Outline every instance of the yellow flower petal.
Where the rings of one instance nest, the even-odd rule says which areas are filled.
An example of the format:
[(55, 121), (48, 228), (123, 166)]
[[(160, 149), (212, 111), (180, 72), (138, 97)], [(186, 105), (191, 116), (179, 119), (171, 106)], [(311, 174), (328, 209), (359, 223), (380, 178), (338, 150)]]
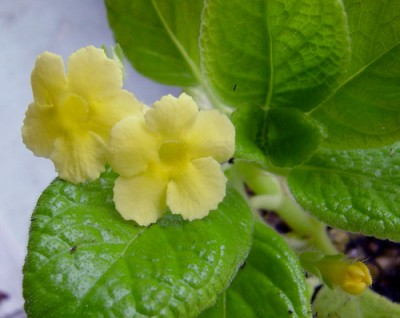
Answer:
[(106, 158), (106, 146), (99, 137), (91, 133), (85, 133), (87, 134), (77, 136), (61, 137), (54, 142), (54, 149), (50, 157), (54, 164), (57, 172), (62, 179), (75, 183), (79, 183), (88, 180), (93, 180), (99, 177), (100, 173), (106, 169), (104, 165)]
[(182, 171), (179, 177), (177, 176), (169, 182), (167, 193), (167, 204), (173, 214), (181, 214), (184, 219), (191, 220), (203, 218), (208, 215), (209, 211), (217, 208), (218, 204), (222, 201), (226, 194), (225, 190), (227, 180), (221, 169), (220, 164), (210, 157), (195, 160), (188, 164)]
[(61, 97), (65, 91), (67, 86), (64, 71), (64, 64), (61, 56), (47, 52), (43, 52), (37, 59), (31, 77), (32, 88), (35, 102), (44, 105), (52, 105)]
[(105, 96), (112, 95), (122, 88), (123, 80), (122, 72), (117, 62), (107, 57), (104, 50), (90, 46), (81, 49), (71, 55), (69, 58), (67, 66), (67, 76), (68, 86), (71, 91), (81, 96), (94, 100), (100, 99)]
[(198, 114), (198, 106), (191, 97), (183, 93), (177, 98), (171, 95), (163, 96), (161, 100), (153, 104), (153, 108), (148, 110), (145, 114), (145, 118), (149, 128), (150, 129), (158, 133), (167, 139), (169, 138), (184, 135), (187, 131), (194, 123)]
[(143, 116), (129, 116), (117, 123), (112, 129), (110, 142), (109, 157), (110, 165), (116, 172), (125, 177), (130, 177), (146, 171), (149, 164), (153, 161), (157, 160), (158, 156), (159, 140), (146, 128)]
[(53, 144), (59, 133), (59, 129), (57, 125), (54, 121), (54, 112), (55, 114), (54, 106), (50, 105), (43, 105), (35, 103), (31, 103), (28, 108), (22, 129), (21, 128), (23, 141), (27, 148), (31, 150), (36, 156), (48, 157), (51, 155), (53, 148)]
[(166, 211), (165, 198), (166, 193), (167, 179), (160, 174), (154, 173), (153, 169), (147, 172), (131, 178), (118, 177), (115, 183), (114, 190), (114, 200), (117, 210), (125, 220), (133, 220), (142, 226), (146, 226), (157, 221)]
[(187, 141), (192, 155), (195, 158), (209, 157), (210, 156), (220, 162), (226, 161), (233, 156), (235, 148), (235, 128), (228, 118), (223, 114), (216, 110), (210, 110), (208, 111), (203, 111), (199, 112), (198, 116), (191, 130), (187, 137)]
[(90, 124), (89, 128), (106, 141), (108, 141), (111, 129), (115, 124), (128, 115), (142, 115), (142, 110), (143, 106), (136, 98), (133, 94), (125, 90), (120, 90), (115, 94), (107, 97), (101, 100), (96, 100), (91, 103)]

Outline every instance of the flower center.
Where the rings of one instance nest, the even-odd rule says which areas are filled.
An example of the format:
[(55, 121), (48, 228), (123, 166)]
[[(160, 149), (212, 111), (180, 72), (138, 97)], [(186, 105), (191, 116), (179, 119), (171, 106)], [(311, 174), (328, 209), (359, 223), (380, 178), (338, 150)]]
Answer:
[(160, 160), (164, 163), (169, 165), (178, 164), (183, 161), (186, 156), (187, 151), (184, 143), (180, 141), (173, 140), (169, 140), (164, 142), (161, 146), (159, 150), (159, 154)]
[(87, 119), (88, 113), (88, 107), (86, 101), (78, 96), (74, 95), (69, 95), (66, 99), (62, 105), (59, 112), (59, 118), (61, 127), (68, 131), (72, 133), (76, 133), (84, 128), (83, 125)]

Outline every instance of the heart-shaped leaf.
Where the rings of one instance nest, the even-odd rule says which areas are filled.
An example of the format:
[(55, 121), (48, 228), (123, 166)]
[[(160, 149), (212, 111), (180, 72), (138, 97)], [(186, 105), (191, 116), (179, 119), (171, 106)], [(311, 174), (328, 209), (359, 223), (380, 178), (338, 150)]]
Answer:
[(237, 192), (228, 187), (226, 199), (206, 218), (192, 222), (184, 221), (179, 216), (167, 215), (149, 227), (139, 227), (132, 221), (124, 221), (115, 209), (112, 199), (112, 188), (116, 175), (108, 170), (99, 180), (79, 185), (74, 185), (57, 179), (43, 192), (33, 215), (26, 262), (24, 268), (24, 286), (25, 308), (30, 317), (140, 317), (167, 316), (195, 317), (200, 312), (214, 303), (217, 297), (227, 286), (246, 257), (251, 245), (253, 222), (253, 215), (245, 202)]

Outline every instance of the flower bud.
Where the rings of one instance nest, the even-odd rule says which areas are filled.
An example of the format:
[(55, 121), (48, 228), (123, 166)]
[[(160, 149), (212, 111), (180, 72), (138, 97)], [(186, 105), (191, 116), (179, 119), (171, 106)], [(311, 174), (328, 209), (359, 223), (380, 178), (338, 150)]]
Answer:
[(323, 279), (328, 285), (337, 286), (346, 292), (355, 295), (359, 295), (372, 284), (372, 278), (368, 268), (365, 264), (359, 261), (351, 263), (344, 259), (330, 259), (326, 257), (320, 261), (319, 261), (317, 265)]

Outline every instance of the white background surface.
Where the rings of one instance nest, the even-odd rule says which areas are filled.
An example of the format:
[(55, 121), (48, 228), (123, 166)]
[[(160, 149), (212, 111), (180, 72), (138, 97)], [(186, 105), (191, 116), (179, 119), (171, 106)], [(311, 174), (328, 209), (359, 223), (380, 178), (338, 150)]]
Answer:
[[(51, 162), (43, 158), (37, 158), (24, 147), (20, 135), (20, 130), (27, 106), (32, 100), (30, 81), (30, 74), (37, 55), (46, 50), (62, 55), (64, 59), (78, 49), (91, 44), (97, 46), (113, 44), (112, 34), (107, 23), (104, 2), (100, 0), (0, 0), (0, 143), (0, 292), (8, 293), (8, 298), (0, 303), (0, 318), (23, 317), (22, 308), (23, 304), (21, 283), (22, 279), (21, 271), (25, 255), (31, 213), (40, 194), (55, 176), (54, 169)], [(127, 74), (125, 88), (131, 91), (141, 100), (149, 105), (167, 93), (177, 93), (177, 89), (154, 84), (131, 70)]]

